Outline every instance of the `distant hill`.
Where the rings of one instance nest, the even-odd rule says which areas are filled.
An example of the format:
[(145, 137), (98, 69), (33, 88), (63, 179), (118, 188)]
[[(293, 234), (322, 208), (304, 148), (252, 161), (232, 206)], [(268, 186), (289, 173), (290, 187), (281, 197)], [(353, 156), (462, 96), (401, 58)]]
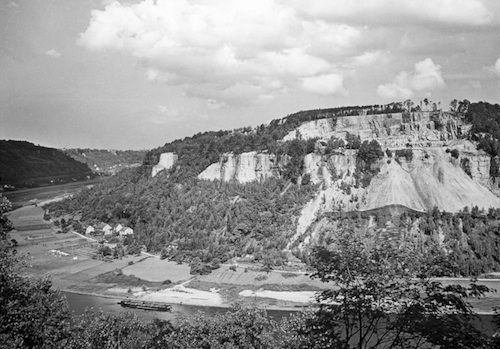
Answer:
[(125, 168), (137, 167), (141, 165), (144, 157), (148, 151), (144, 150), (137, 150), (139, 151), (129, 150), (124, 151), (116, 150), (88, 149), (65, 149), (64, 152), (74, 159), (85, 164), (95, 172), (102, 174), (110, 175), (115, 174)]
[(29, 187), (80, 180), (95, 176), (92, 171), (87, 165), (75, 160), (58, 149), (39, 146), (33, 144), (25, 141), (4, 140), (0, 140), (0, 185), (13, 185), (17, 187)]

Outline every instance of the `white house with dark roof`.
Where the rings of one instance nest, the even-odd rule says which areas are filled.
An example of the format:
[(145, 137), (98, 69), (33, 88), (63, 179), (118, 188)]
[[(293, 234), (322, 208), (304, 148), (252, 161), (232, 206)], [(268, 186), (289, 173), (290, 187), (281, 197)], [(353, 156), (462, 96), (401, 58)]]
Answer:
[(123, 236), (132, 235), (134, 232), (132, 228), (127, 227), (124, 227), (119, 231), (119, 235), (123, 237)]
[(86, 228), (85, 233), (86, 235), (90, 235), (91, 233), (95, 232), (95, 228), (91, 225), (90, 225)]
[(111, 235), (113, 231), (112, 227), (108, 224), (100, 222), (96, 227), (98, 231), (99, 230), (103, 232), (105, 236), (106, 235)]

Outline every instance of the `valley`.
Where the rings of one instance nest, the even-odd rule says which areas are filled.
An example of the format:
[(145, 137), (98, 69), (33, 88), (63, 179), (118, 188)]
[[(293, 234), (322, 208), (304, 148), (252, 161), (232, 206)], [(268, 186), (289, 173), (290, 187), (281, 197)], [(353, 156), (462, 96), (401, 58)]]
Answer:
[[(161, 259), (157, 256), (146, 253), (124, 256), (118, 259), (97, 258), (99, 245), (97, 241), (71, 232), (63, 234), (57, 232), (56, 227), (43, 219), (44, 211), (41, 206), (27, 205), (8, 213), (8, 218), (13, 222), (15, 229), (10, 234), (17, 242), (16, 248), (27, 264), (21, 270), (22, 275), (39, 278), (49, 277), (56, 288), (66, 292), (118, 300), (128, 298), (158, 301), (171, 304), (226, 308), (236, 303), (256, 304), (260, 308), (271, 310), (299, 310), (314, 304), (317, 292), (332, 288), (332, 285), (310, 278), (308, 271), (284, 267), (265, 271), (262, 264), (243, 260), (235, 261), (231, 264), (224, 264), (208, 275), (195, 276), (190, 274), (190, 266)], [(483, 314), (492, 314), (494, 308), (500, 304), (500, 280), (479, 278), (477, 284), (488, 286), (491, 290), (483, 299), (469, 299), (476, 312)], [(434, 280), (445, 284), (457, 284), (465, 287), (470, 283), (470, 278), (435, 278)], [(174, 314), (168, 318), (179, 316), (183, 308), (175, 308)]]

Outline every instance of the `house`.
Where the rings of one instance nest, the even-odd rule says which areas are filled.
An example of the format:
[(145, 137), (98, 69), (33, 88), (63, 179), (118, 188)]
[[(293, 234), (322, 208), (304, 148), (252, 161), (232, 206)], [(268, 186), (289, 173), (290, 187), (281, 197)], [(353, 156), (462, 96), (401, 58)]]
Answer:
[(85, 233), (86, 235), (90, 235), (91, 233), (95, 232), (95, 228), (91, 225), (90, 225), (86, 228)]
[(115, 226), (114, 231), (117, 233), (124, 228), (121, 224), (119, 224)]
[(133, 233), (133, 229), (132, 229), (128, 227), (124, 227), (119, 231), (119, 235), (123, 237), (123, 236), (132, 235)]
[(97, 226), (96, 225), (97, 230), (101, 231), (105, 234), (103, 235), (108, 235), (112, 234), (112, 227), (108, 224), (100, 222)]

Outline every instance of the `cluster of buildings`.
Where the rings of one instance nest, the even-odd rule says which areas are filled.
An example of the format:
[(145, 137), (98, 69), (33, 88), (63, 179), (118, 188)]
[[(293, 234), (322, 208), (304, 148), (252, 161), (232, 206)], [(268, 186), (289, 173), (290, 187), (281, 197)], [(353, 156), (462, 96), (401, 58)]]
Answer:
[(110, 237), (115, 235), (117, 236), (124, 237), (129, 235), (133, 235), (134, 232), (132, 228), (124, 226), (118, 223), (114, 228), (108, 224), (102, 222), (94, 226), (90, 225), (86, 228), (85, 233), (87, 235), (103, 234), (104, 236), (108, 236)]

